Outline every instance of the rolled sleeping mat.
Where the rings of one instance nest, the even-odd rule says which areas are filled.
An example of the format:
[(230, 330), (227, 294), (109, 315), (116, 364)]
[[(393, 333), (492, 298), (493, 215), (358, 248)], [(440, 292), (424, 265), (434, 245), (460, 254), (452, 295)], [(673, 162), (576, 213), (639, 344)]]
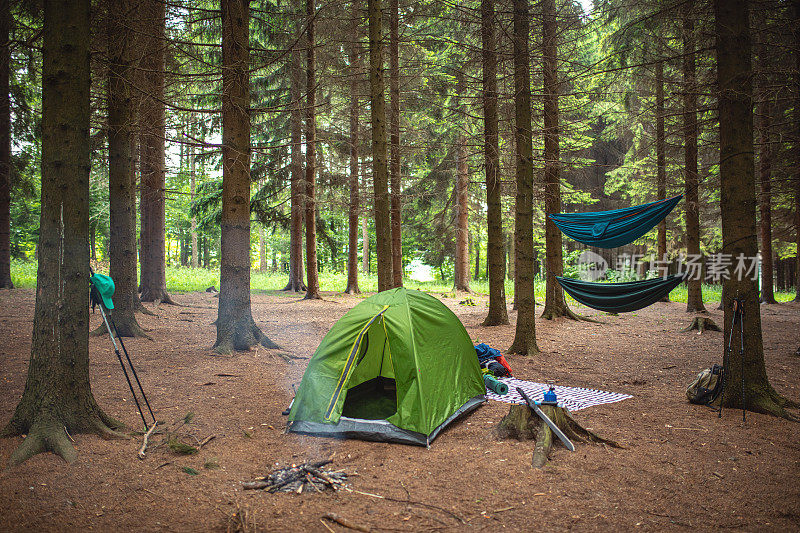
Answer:
[(483, 375), (484, 382), (487, 388), (493, 392), (499, 395), (504, 395), (508, 393), (508, 385), (487, 374)]

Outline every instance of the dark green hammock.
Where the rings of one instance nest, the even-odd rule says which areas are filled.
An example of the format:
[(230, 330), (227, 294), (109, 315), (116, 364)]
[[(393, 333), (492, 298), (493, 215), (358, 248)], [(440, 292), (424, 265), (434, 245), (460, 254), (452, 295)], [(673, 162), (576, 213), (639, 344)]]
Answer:
[(561, 231), (573, 239), (588, 245), (605, 248), (612, 248), (622, 246), (631, 242), (644, 235), (668, 215), (681, 199), (681, 195), (671, 198), (626, 208), (608, 211), (576, 213), (560, 213), (547, 215)]
[(684, 280), (684, 274), (669, 276), (665, 278), (657, 278), (632, 282), (616, 283), (593, 283), (570, 278), (555, 277), (567, 293), (577, 301), (587, 306), (598, 310), (617, 313), (635, 311), (648, 306), (660, 300)]

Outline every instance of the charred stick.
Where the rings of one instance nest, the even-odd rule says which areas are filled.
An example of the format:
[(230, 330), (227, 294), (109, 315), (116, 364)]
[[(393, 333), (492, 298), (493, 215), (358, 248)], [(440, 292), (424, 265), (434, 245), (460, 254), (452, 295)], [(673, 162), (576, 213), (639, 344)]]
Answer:
[(332, 488), (337, 489), (336, 484), (333, 479), (332, 479), (327, 475), (319, 470), (310, 466), (305, 466), (304, 468), (307, 472), (329, 484)]

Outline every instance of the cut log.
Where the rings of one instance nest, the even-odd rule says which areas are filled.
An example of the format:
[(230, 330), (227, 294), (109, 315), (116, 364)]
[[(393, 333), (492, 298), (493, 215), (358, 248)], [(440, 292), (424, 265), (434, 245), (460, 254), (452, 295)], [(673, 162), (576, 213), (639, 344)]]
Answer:
[[(536, 440), (532, 461), (532, 467), (541, 468), (547, 463), (554, 441), (552, 432), (545, 422), (541, 419), (526, 405), (515, 405), (510, 406), (509, 412), (498, 424), (496, 433), (499, 438), (513, 438), (519, 440)], [(617, 448), (622, 447), (612, 440), (605, 439), (584, 428), (574, 420), (566, 409), (551, 405), (542, 405), (541, 409), (571, 441), (601, 444), (605, 444)]]

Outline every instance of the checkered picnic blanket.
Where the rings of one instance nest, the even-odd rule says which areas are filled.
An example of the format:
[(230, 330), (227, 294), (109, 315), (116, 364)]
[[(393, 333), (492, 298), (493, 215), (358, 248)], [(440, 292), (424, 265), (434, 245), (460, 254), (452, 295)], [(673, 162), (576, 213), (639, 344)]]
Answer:
[[(603, 404), (618, 402), (632, 397), (631, 395), (584, 388), (560, 386), (555, 386), (555, 392), (557, 396), (558, 405), (572, 411)], [(493, 400), (507, 403), (522, 404), (526, 403), (516, 390), (519, 386), (534, 401), (541, 402), (545, 391), (549, 388), (546, 384), (521, 380), (512, 377), (496, 378), (509, 386), (508, 394), (499, 395), (487, 389), (486, 398)]]

